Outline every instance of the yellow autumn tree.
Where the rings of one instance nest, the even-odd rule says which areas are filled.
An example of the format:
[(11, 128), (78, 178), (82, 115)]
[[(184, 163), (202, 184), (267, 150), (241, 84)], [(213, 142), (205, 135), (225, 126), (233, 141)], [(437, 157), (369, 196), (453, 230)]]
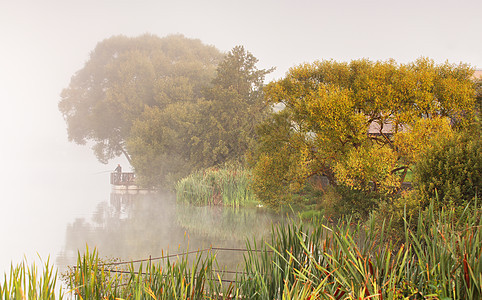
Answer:
[(258, 130), (259, 139), (252, 156), (255, 189), (261, 199), (270, 202), (276, 202), (276, 198), (289, 200), (289, 194), (300, 189), (309, 177), (325, 175), (333, 185), (343, 185), (354, 189), (375, 191), (384, 194), (393, 193), (400, 188), (405, 173), (416, 161), (421, 152), (437, 134), (450, 135), (452, 130), (466, 126), (474, 116), (475, 103), (475, 91), (472, 79), (473, 69), (465, 64), (435, 64), (431, 59), (421, 58), (412, 63), (399, 64), (392, 60), (375, 62), (364, 59), (350, 62), (320, 61), (291, 68), (284, 78), (270, 83), (265, 90), (267, 103), (283, 107), (281, 111), (273, 114)]

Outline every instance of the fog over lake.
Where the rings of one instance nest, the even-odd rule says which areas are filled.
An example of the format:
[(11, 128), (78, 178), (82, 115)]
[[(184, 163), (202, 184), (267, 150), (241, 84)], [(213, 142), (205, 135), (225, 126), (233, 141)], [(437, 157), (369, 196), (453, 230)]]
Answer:
[(0, 227), (2, 238), (0, 262), (1, 272), (8, 268), (11, 261), (19, 263), (25, 257), (31, 260), (37, 258), (37, 253), (45, 260), (49, 254), (53, 260), (65, 241), (65, 233), (67, 224), (78, 217), (89, 219), (99, 202), (109, 199), (110, 187), (107, 174), (93, 175), (98, 170), (103, 170), (109, 168), (96, 162), (93, 158), (89, 158), (90, 154), (65, 144), (65, 149), (71, 150), (68, 156), (58, 152), (57, 159), (41, 157), (36, 158), (32, 156), (24, 160), (21, 154), (9, 153), (10, 160), (3, 164), (3, 173), (2, 186), (4, 186), (2, 200), (0, 204)]
[[(40, 159), (20, 156), (10, 153), (12, 159), (3, 166), (2, 171), (10, 176), (5, 176), (3, 183), (5, 187), (0, 205), (0, 227), (2, 238), (0, 261), (0, 273), (8, 272), (11, 263), (16, 264), (26, 258), (28, 262), (44, 262), (49, 258), (61, 272), (69, 265), (74, 264), (78, 251), (83, 252), (87, 244), (91, 249), (95, 247), (102, 258), (120, 258), (124, 260), (161, 256), (162, 253), (180, 253), (188, 249), (192, 250), (211, 247), (244, 248), (246, 238), (267, 236), (271, 227), (271, 221), (277, 222), (280, 218), (277, 214), (260, 208), (236, 209), (217, 207), (196, 207), (176, 203), (174, 194), (170, 192), (153, 192), (145, 194), (127, 194), (114, 191), (109, 182), (109, 174), (118, 163), (122, 163), (124, 171), (129, 171), (128, 163), (121, 158), (111, 164), (103, 165), (96, 161), (88, 148), (70, 144), (66, 141), (57, 143), (59, 152), (53, 151), (54, 155), (47, 155)], [(233, 254), (219, 254), (220, 260), (224, 263), (231, 263), (232, 268), (243, 259), (240, 253), (233, 261)]]
[[(50, 259), (62, 272), (69, 265), (74, 264), (78, 251), (83, 252), (87, 244), (91, 249), (95, 247), (102, 258), (120, 258), (124, 260), (161, 256), (162, 253), (182, 253), (188, 249), (192, 250), (213, 247), (244, 248), (246, 238), (268, 236), (272, 221), (279, 221), (279, 216), (275, 213), (259, 208), (237, 209), (218, 207), (199, 207), (177, 204), (174, 195), (168, 192), (152, 192), (145, 194), (127, 194), (113, 191), (109, 183), (109, 173), (104, 171), (95, 174), (90, 171), (109, 168), (88, 159), (79, 151), (79, 158), (73, 162), (48, 166), (31, 164), (27, 172), (14, 172), (11, 183), (12, 189), (5, 193), (3, 199), (8, 199), (12, 202), (1, 201), (2, 254), (0, 258), (1, 272), (8, 271), (11, 262), (16, 263), (21, 262), (24, 257), (30, 262)], [(225, 255), (224, 263), (233, 259), (231, 254)], [(15, 184), (21, 177), (24, 187)], [(235, 261), (239, 263), (243, 257), (239, 256)]]

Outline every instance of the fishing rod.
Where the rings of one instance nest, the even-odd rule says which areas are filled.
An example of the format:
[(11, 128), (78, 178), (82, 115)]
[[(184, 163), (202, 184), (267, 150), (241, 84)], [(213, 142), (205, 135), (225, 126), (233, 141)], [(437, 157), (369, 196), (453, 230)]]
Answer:
[(94, 175), (101, 174), (109, 172), (111, 173), (115, 171), (112, 170), (105, 170), (107, 171), (103, 171), (91, 174)]

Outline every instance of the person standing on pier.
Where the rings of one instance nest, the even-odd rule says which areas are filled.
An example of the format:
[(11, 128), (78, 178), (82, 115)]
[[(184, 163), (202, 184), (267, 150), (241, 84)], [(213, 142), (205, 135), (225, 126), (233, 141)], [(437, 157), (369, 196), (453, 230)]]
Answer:
[(116, 183), (119, 183), (123, 180), (121, 179), (122, 173), (122, 168), (120, 164), (118, 164), (114, 171), (116, 172)]

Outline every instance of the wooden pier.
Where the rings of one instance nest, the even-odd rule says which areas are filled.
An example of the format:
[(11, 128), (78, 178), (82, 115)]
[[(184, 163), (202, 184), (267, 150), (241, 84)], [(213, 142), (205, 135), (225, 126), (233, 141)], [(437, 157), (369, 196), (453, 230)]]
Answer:
[(129, 186), (136, 185), (135, 178), (136, 180), (135, 173), (131, 172), (114, 172), (110, 174), (110, 181), (111, 185), (116, 186)]
[(113, 193), (122, 194), (145, 194), (150, 193), (156, 191), (156, 189), (148, 189), (137, 186), (135, 173), (131, 172), (112, 172), (110, 175), (110, 181), (112, 188)]
[(113, 193), (120, 194), (132, 194), (147, 193), (148, 190), (140, 188), (136, 183), (136, 178), (135, 173), (131, 172), (114, 172), (110, 174), (110, 182), (112, 186)]

